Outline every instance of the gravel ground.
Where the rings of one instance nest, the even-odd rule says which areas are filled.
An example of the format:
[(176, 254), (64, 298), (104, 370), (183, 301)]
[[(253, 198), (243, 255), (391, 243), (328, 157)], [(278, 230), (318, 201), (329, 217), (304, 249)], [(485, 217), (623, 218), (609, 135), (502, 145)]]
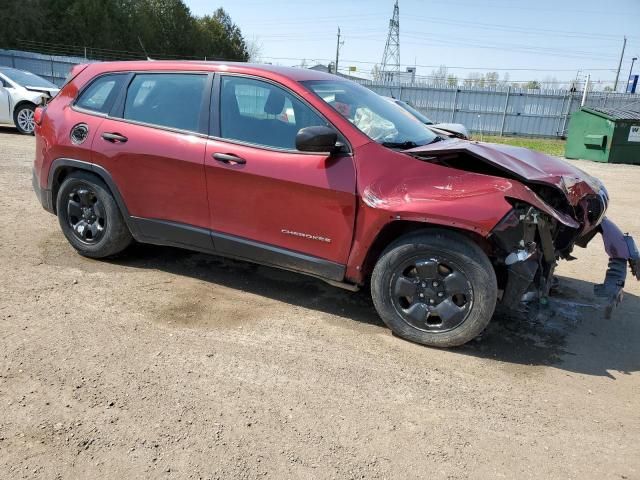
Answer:
[[(593, 303), (592, 286), (603, 278), (607, 257), (598, 239), (586, 250), (577, 249), (578, 260), (560, 266), (561, 294), (536, 320), (498, 314), (483, 337), (464, 347), (450, 350), (429, 349), (396, 338), (380, 323), (366, 292), (350, 293), (292, 273), (170, 248), (138, 245), (117, 261), (93, 261), (79, 257), (65, 241), (55, 218), (42, 210), (29, 184), (35, 141), (0, 128), (0, 327), (0, 478), (242, 478), (449, 478), (555, 478), (640, 479), (640, 287), (629, 281), (626, 297), (611, 321), (602, 320), (602, 310)], [(639, 198), (640, 167), (576, 162), (605, 181), (613, 199), (609, 215), (640, 238)]]

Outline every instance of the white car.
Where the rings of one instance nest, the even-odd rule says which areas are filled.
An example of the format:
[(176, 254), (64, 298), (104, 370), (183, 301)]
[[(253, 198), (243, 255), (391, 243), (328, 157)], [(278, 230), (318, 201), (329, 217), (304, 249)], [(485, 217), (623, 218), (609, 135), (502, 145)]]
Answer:
[(435, 123), (419, 111), (406, 102), (390, 97), (384, 97), (385, 99), (399, 106), (409, 114), (432, 130), (439, 134), (443, 134), (452, 137), (465, 139), (469, 139), (469, 133), (464, 125), (456, 123)]
[(21, 134), (33, 134), (35, 125), (34, 120), (34, 111), (37, 106), (45, 104), (58, 93), (59, 89), (56, 85), (32, 73), (8, 67), (0, 67), (0, 123), (13, 123)]

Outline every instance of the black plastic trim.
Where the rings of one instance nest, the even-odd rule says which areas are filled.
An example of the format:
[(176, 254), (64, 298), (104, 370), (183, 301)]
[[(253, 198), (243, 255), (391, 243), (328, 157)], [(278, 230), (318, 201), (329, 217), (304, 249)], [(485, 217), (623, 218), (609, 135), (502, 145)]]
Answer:
[(214, 253), (214, 244), (209, 230), (193, 226), (170, 221), (144, 218), (138, 217), (131, 217), (131, 221), (135, 224), (138, 231), (138, 235), (137, 240), (144, 243), (149, 243), (159, 245), (164, 245), (180, 247), (207, 253)]
[(212, 87), (210, 106), (209, 110), (210, 118), (208, 136), (218, 138), (221, 136), (220, 123), (220, 99), (221, 77), (219, 74), (215, 76)]
[(345, 266), (334, 262), (290, 250), (203, 228), (166, 220), (131, 217), (131, 221), (135, 224), (138, 234), (136, 238), (139, 242), (161, 245), (173, 246), (276, 267), (338, 282), (344, 280)]
[(336, 281), (340, 281), (344, 279), (346, 267), (338, 263), (290, 250), (218, 232), (211, 232), (216, 253), (226, 256), (251, 261), (257, 263), (281, 268)]
[(38, 200), (44, 209), (52, 214), (55, 213), (53, 208), (52, 193), (50, 189), (44, 189), (40, 186), (38, 178), (34, 170), (32, 173), (32, 186)]
[[(92, 172), (101, 178), (106, 183), (114, 197), (131, 233), (137, 241), (138, 238), (138, 232), (135, 225), (132, 221), (125, 203), (124, 202), (118, 188), (110, 174), (107, 170), (100, 166), (92, 163), (73, 159), (63, 158), (59, 158), (52, 162), (47, 181), (48, 189), (53, 194), (54, 181), (58, 178), (60, 169), (68, 167)], [(52, 208), (54, 214), (55, 212), (55, 200), (52, 195)]]
[(210, 128), (210, 108), (212, 96), (212, 86), (215, 78), (213, 73), (209, 73), (208, 76), (201, 104), (201, 108), (199, 116), (199, 133), (207, 136)]
[(123, 115), (124, 107), (126, 96), (129, 86), (135, 75), (131, 72), (127, 72), (126, 75), (127, 75), (121, 86), (121, 88), (113, 104), (108, 116), (112, 118), (121, 119)]

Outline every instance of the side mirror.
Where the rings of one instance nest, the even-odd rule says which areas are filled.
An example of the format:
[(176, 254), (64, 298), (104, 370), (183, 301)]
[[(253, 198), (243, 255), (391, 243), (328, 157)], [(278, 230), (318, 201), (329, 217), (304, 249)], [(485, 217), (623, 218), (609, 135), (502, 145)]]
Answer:
[(296, 136), (296, 149), (305, 152), (332, 153), (336, 151), (338, 135), (334, 129), (326, 126), (311, 126), (300, 129)]

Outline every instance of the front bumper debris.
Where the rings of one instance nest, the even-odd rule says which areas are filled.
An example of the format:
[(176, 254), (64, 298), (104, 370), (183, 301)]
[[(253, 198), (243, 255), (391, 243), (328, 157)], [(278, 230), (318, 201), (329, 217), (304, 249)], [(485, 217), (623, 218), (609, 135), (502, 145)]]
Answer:
[(609, 262), (604, 283), (594, 286), (594, 294), (605, 302), (605, 318), (610, 318), (613, 310), (622, 300), (628, 265), (633, 277), (640, 281), (640, 255), (634, 240), (629, 234), (625, 234), (609, 219), (605, 218), (599, 227), (599, 231), (602, 235), (605, 249), (609, 257)]
[(575, 260), (571, 254), (574, 244), (585, 248), (597, 233), (601, 233), (609, 261), (604, 283), (594, 286), (594, 294), (604, 308), (606, 318), (610, 318), (613, 310), (622, 300), (628, 266), (633, 276), (640, 281), (640, 256), (633, 238), (629, 235), (624, 233), (608, 218), (598, 218), (599, 225), (581, 237), (575, 238), (573, 233), (537, 209), (523, 205), (518, 205), (495, 227), (490, 238), (495, 248), (493, 260), (502, 290), (500, 300), (503, 306), (513, 309), (523, 302), (528, 303), (535, 298), (542, 304), (546, 304), (550, 292), (554, 285), (554, 271), (559, 259)]

